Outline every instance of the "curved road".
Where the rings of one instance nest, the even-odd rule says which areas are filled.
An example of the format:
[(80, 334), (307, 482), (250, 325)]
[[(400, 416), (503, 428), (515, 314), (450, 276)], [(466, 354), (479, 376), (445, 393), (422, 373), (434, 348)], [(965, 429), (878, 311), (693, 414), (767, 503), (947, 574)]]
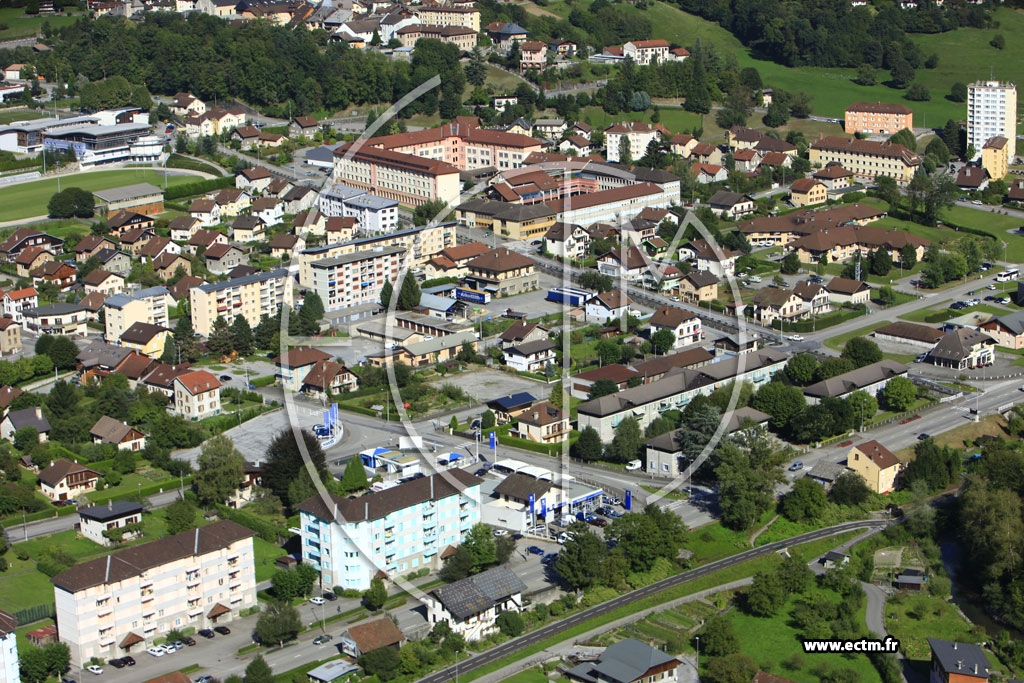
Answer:
[(551, 624), (474, 656), (464, 661), (421, 679), (421, 683), (442, 683), (456, 678), (457, 673), (467, 673), (544, 640), (557, 633), (659, 592), (708, 575), (751, 559), (773, 553), (784, 548), (816, 540), (852, 530), (882, 526), (887, 523), (883, 520), (864, 520), (855, 522), (850, 522), (810, 532), (796, 537), (758, 547), (671, 577), (597, 605), (565, 619)]

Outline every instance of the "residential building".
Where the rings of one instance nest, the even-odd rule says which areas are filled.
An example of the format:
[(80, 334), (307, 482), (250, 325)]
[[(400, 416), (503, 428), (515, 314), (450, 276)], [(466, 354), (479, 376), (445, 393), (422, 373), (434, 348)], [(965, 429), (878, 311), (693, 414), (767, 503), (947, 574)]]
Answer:
[(221, 221), (221, 209), (219, 204), (213, 199), (207, 199), (203, 198), (193, 200), (189, 206), (189, 214), (193, 218), (203, 227), (212, 227), (218, 225)]
[(711, 211), (719, 216), (725, 216), (733, 218), (740, 218), (755, 213), (756, 205), (753, 199), (748, 195), (723, 190), (719, 190), (709, 199), (708, 204)]
[(229, 244), (215, 244), (205, 251), (203, 256), (208, 270), (212, 273), (217, 274), (225, 274), (246, 261), (246, 256), (242, 250)]
[(174, 413), (189, 419), (198, 420), (211, 416), (219, 414), (221, 409), (220, 392), (221, 385), (215, 376), (204, 370), (188, 371), (174, 378), (174, 397), (172, 409)]
[(208, 336), (217, 317), (222, 315), (230, 325), (236, 316), (242, 315), (252, 328), (258, 325), (262, 315), (275, 316), (283, 303), (291, 303), (292, 293), (287, 281), (289, 276), (286, 269), (267, 271), (214, 283), (203, 284), (188, 290), (193, 328), (199, 335)]
[[(644, 155), (650, 143), (659, 139), (661, 135), (661, 129), (644, 122), (623, 121), (613, 124), (604, 130), (607, 161), (618, 162), (623, 161), (620, 157), (621, 152), (624, 148), (622, 140), (626, 139), (631, 158), (638, 159)], [(637, 41), (641, 42), (652, 42), (650, 41)], [(665, 46), (667, 52), (667, 42)]]
[(1024, 312), (1020, 311), (994, 317), (980, 325), (979, 329), (994, 339), (998, 345), (1012, 349), (1019, 349), (1024, 348)]
[(670, 151), (674, 154), (684, 159), (689, 158), (694, 148), (699, 144), (699, 140), (693, 136), (688, 134), (675, 134), (668, 139)]
[(120, 240), (121, 247), (130, 254), (137, 256), (147, 243), (155, 237), (155, 233), (153, 228), (146, 228), (138, 228), (127, 230), (121, 233)]
[(586, 301), (585, 306), (585, 320), (599, 322), (603, 324), (612, 320), (616, 320), (628, 315), (630, 311), (629, 307), (633, 302), (630, 298), (619, 290), (615, 289), (610, 291), (601, 293)]
[(642, 381), (638, 372), (631, 368), (618, 364), (611, 364), (588, 370), (572, 376), (569, 392), (572, 397), (580, 399), (588, 399), (592, 388), (595, 383), (602, 380), (607, 380), (614, 383), (617, 391), (625, 390), (629, 385), (630, 380)]
[(691, 303), (699, 303), (718, 299), (718, 288), (719, 278), (709, 271), (692, 271), (679, 279), (678, 292), (682, 300)]
[(837, 163), (859, 176), (869, 180), (881, 176), (893, 178), (900, 184), (907, 184), (916, 173), (921, 163), (921, 157), (905, 147), (896, 143), (822, 136), (812, 143), (808, 150), (809, 159), (812, 165), (825, 166), (831, 163)]
[(496, 424), (501, 425), (516, 419), (536, 402), (536, 398), (527, 392), (519, 392), (514, 394), (496, 399), (487, 402), (487, 407), (495, 414)]
[(296, 116), (291, 121), (289, 125), (289, 135), (295, 137), (305, 136), (308, 137), (313, 137), (320, 127), (320, 124), (315, 117), (309, 116)]
[(828, 187), (822, 182), (813, 178), (799, 178), (792, 183), (790, 187), (790, 203), (798, 207), (802, 207), (815, 204), (824, 203), (828, 197)]
[(118, 450), (139, 451), (145, 448), (146, 438), (145, 434), (119, 420), (103, 415), (90, 430), (92, 441), (97, 444), (112, 444), (117, 446)]
[(654, 263), (641, 249), (630, 244), (619, 249), (611, 251), (597, 259), (597, 269), (600, 274), (609, 276), (615, 279), (624, 279), (630, 282), (638, 282), (644, 274)]
[(902, 468), (902, 463), (894, 454), (877, 441), (871, 440), (852, 447), (847, 455), (846, 462), (847, 468), (861, 475), (870, 489), (876, 493), (883, 494), (892, 492), (895, 488), (897, 476)]
[(659, 308), (652, 316), (649, 321), (652, 335), (660, 330), (669, 330), (674, 336), (673, 350), (687, 345), (699, 342), (704, 335), (700, 318), (688, 311), (675, 307), (666, 305)]
[[(481, 128), (478, 117), (458, 117), (453, 121), (441, 126), (425, 130), (374, 137), (367, 141), (367, 146), (405, 155), (414, 155), (452, 166), (463, 171), (492, 166), (501, 171), (521, 167), (531, 153), (541, 151), (544, 146), (542, 141), (525, 135), (490, 129)], [(341, 155), (344, 146), (335, 152), (336, 157)], [(456, 200), (454, 195), (445, 199), (450, 202)]]
[[(659, 379), (609, 395), (588, 401), (577, 406), (577, 429), (581, 430), (589, 426), (594, 427), (604, 443), (610, 441), (614, 435), (614, 428), (627, 416), (636, 417), (642, 430), (655, 418), (667, 410), (681, 410), (695, 395), (708, 395), (732, 382), (751, 382), (755, 388), (770, 381), (773, 376), (784, 368), (789, 355), (774, 349), (763, 349), (695, 367), (675, 367), (669, 370)], [(711, 358), (705, 350), (699, 348), (692, 350), (702, 352), (705, 357)], [(679, 355), (693, 355), (689, 351)]]
[(20, 667), (17, 646), (16, 629), (19, 625), (18, 620), (15, 616), (0, 609), (0, 678), (9, 683), (20, 683)]
[(284, 260), (289, 260), (295, 257), (298, 252), (305, 249), (306, 241), (305, 237), (291, 234), (278, 234), (271, 239), (268, 246), (270, 247), (272, 257)]
[(536, 323), (521, 320), (515, 322), (498, 336), (498, 346), (501, 348), (523, 344), (536, 341), (547, 340), (549, 331)]
[(703, 347), (695, 347), (688, 350), (662, 356), (658, 356), (646, 361), (635, 363), (632, 368), (640, 378), (642, 383), (648, 384), (663, 378), (678, 368), (689, 369), (700, 368), (710, 364), (715, 360), (715, 356)]
[(996, 179), (1002, 179), (1008, 174), (1009, 170), (1010, 157), (1008, 156), (1009, 142), (1005, 136), (994, 136), (987, 141), (982, 149), (981, 160), (981, 165), (988, 173), (991, 178)]
[(174, 97), (170, 106), (172, 113), (179, 117), (196, 116), (206, 113), (206, 107), (205, 103), (189, 93), (179, 92)]
[[(683, 449), (687, 433), (682, 429), (676, 429), (644, 441), (645, 452), (644, 467), (648, 474), (665, 478), (675, 478), (686, 472), (686, 466), (690, 464), (683, 456)], [(732, 410), (726, 423), (725, 434), (729, 435), (749, 429), (757, 430), (765, 427), (770, 419), (770, 415), (750, 407), (745, 407)]]
[(834, 277), (824, 287), (828, 293), (830, 301), (834, 304), (842, 304), (846, 303), (855, 304), (867, 304), (871, 296), (871, 287), (865, 282), (846, 278)]
[(667, 189), (650, 182), (637, 182), (632, 184), (570, 196), (564, 196), (544, 203), (556, 212), (555, 221), (589, 226), (601, 222), (617, 224), (634, 217), (649, 208), (659, 209), (668, 208), (672, 205), (673, 200), (678, 201), (678, 185), (675, 190), (675, 195)]
[(381, 618), (349, 626), (340, 636), (340, 644), (343, 653), (351, 657), (356, 658), (370, 651), (385, 647), (397, 650), (405, 644), (406, 638), (391, 618), (386, 616)]
[(59, 291), (65, 292), (71, 289), (75, 283), (77, 275), (76, 267), (62, 261), (47, 261), (31, 272), (33, 286), (37, 287), (45, 283), (50, 283), (57, 287)]
[(398, 200), (381, 197), (368, 193), (364, 193), (346, 201), (344, 205), (344, 216), (355, 218), (359, 226), (360, 233), (364, 235), (373, 235), (390, 233), (398, 229), (398, 210), (399, 204)]
[(83, 666), (93, 657), (104, 659), (142, 651), (173, 629), (204, 628), (230, 621), (242, 610), (256, 606), (253, 532), (227, 519), (209, 525), (115, 552), (109, 556), (83, 562), (52, 578), (61, 641), (69, 645), (73, 666)]
[(123, 292), (125, 289), (125, 278), (119, 275), (97, 268), (84, 277), (81, 281), (87, 294), (95, 292), (107, 297)]
[(570, 432), (570, 416), (568, 412), (556, 407), (547, 400), (533, 405), (518, 416), (518, 423), (515, 431), (519, 437), (538, 443), (547, 444), (560, 443), (568, 440)]
[(541, 70), (547, 67), (547, 57), (548, 49), (546, 44), (539, 41), (528, 40), (520, 43), (520, 69), (521, 73), (526, 71), (532, 68)]
[(987, 169), (979, 166), (964, 165), (958, 172), (955, 183), (959, 189), (966, 191), (983, 191), (988, 185), (991, 179)]
[(81, 264), (103, 249), (116, 249), (116, 243), (103, 235), (90, 235), (85, 236), (75, 244), (72, 250), (75, 255), (75, 260)]
[(171, 239), (176, 242), (188, 242), (202, 225), (199, 219), (191, 215), (187, 216), (182, 215), (174, 218), (169, 222), (170, 235)]
[(126, 276), (130, 273), (132, 265), (132, 260), (130, 255), (120, 250), (106, 249), (102, 249), (95, 254), (95, 258), (99, 261), (99, 266), (107, 271), (115, 273), (119, 275)]
[(244, 210), (249, 208), (253, 202), (251, 195), (241, 189), (235, 188), (225, 188), (216, 193), (212, 198), (220, 209), (219, 213), (222, 220), (231, 217), (237, 216)]
[(425, 597), (428, 622), (431, 626), (439, 622), (447, 622), (454, 632), (460, 634), (468, 641), (480, 640), (497, 630), (496, 621), (499, 614), (506, 611), (522, 612), (524, 608), (523, 594), (528, 589), (521, 579), (504, 564), (450, 584), (433, 589)]
[(908, 245), (914, 249), (917, 255), (918, 261), (922, 260), (926, 248), (931, 242), (910, 233), (893, 229), (889, 230), (872, 226), (842, 225), (829, 230), (825, 229), (799, 237), (788, 244), (789, 250), (796, 252), (802, 263), (818, 263), (824, 255), (829, 263), (839, 263), (853, 259), (859, 254), (863, 258), (873, 251), (880, 249), (888, 251), (893, 262), (900, 263), (902, 249)]
[(137, 229), (154, 228), (155, 220), (153, 217), (142, 214), (132, 210), (122, 210), (108, 216), (106, 222), (111, 232), (120, 238), (122, 242), (125, 234)]
[(468, 273), (465, 279), (466, 285), (474, 289), (485, 291), (497, 296), (507, 296), (535, 290), (539, 285), (539, 277), (535, 269), (535, 263), (533, 259), (503, 247), (501, 247), (476, 257), (467, 264)]
[(52, 501), (74, 500), (79, 496), (95, 490), (100, 474), (85, 466), (62, 458), (54, 461), (38, 475), (41, 491)]
[(989, 660), (985, 652), (979, 645), (972, 643), (961, 643), (933, 638), (927, 638), (931, 653), (931, 662), (929, 683), (985, 683), (990, 677)]
[(280, 198), (264, 196), (256, 199), (252, 204), (251, 209), (251, 215), (258, 217), (268, 226), (272, 226), (281, 222), (284, 214), (284, 203)]
[(468, 344), (475, 351), (479, 343), (474, 332), (468, 331), (420, 341), (393, 346), (389, 349), (371, 354), (366, 358), (370, 364), (378, 367), (382, 367), (395, 362), (401, 363), (414, 367), (421, 367), (454, 359), (464, 346)]
[(273, 177), (267, 168), (262, 166), (254, 166), (242, 170), (236, 177), (236, 188), (243, 190), (252, 194), (260, 194), (270, 183)]
[(459, 168), (449, 163), (389, 149), (379, 149), (368, 144), (357, 148), (349, 144), (338, 147), (334, 152), (335, 158), (333, 176), (335, 182), (347, 184), (412, 207), (439, 200), (449, 204), (456, 201), (460, 193)]
[(560, 258), (567, 258), (573, 260), (580, 260), (584, 258), (591, 240), (588, 232), (580, 225), (557, 222), (550, 226), (544, 236), (544, 251)]
[(974, 147), (976, 155), (980, 156), (984, 147), (992, 137), (1000, 136), (1007, 138), (1006, 153), (1007, 159), (1015, 159), (1016, 153), (1017, 91), (1013, 83), (990, 80), (974, 82), (968, 85), (967, 139), (966, 144)]
[(722, 280), (735, 272), (735, 264), (741, 252), (726, 249), (702, 239), (698, 239), (690, 242), (679, 250), (680, 254), (689, 256), (689, 260), (693, 261), (698, 271), (709, 272)]
[(913, 111), (904, 105), (896, 103), (868, 102), (854, 102), (846, 107), (844, 121), (844, 131), (848, 134), (853, 135), (860, 133), (890, 136), (904, 129), (913, 130)]
[(320, 360), (313, 365), (302, 380), (301, 391), (316, 398), (326, 399), (330, 395), (336, 395), (358, 389), (358, 377), (342, 364), (327, 360)]
[(825, 230), (833, 230), (838, 226), (865, 226), (885, 216), (885, 211), (865, 204), (853, 204), (815, 209), (811, 208), (791, 212), (778, 216), (761, 217), (742, 222), (738, 227), (750, 242), (768, 242), (775, 246), (785, 245), (801, 237)]
[(850, 186), (854, 174), (838, 164), (829, 164), (822, 169), (815, 172), (811, 177), (823, 183), (828, 191), (834, 191), (844, 189)]
[(121, 334), (119, 341), (120, 345), (133, 349), (143, 355), (153, 358), (160, 357), (168, 343), (171, 343), (171, 329), (165, 327), (144, 322), (135, 322)]
[(481, 13), (479, 9), (471, 5), (467, 6), (455, 6), (451, 4), (429, 4), (425, 3), (418, 6), (415, 11), (421, 23), (442, 26), (456, 26), (470, 29), (475, 34), (479, 33), (481, 29), (480, 21)]
[(404, 47), (415, 47), (418, 40), (425, 39), (431, 39), (455, 45), (461, 52), (471, 52), (476, 43), (477, 33), (468, 28), (456, 26), (442, 26), (426, 24), (413, 24), (398, 29), (395, 34)]
[[(521, 43), (527, 40), (528, 34), (527, 30), (517, 24), (505, 22), (492, 22), (485, 27), (486, 32), (499, 52), (507, 54), (513, 43)], [(518, 98), (513, 96), (495, 97), (492, 105), (498, 112), (503, 112), (505, 107), (509, 105), (514, 105), (518, 103)]]
[(670, 45), (667, 40), (659, 39), (637, 40), (626, 42), (622, 47), (623, 56), (632, 59), (637, 65), (649, 65), (653, 63), (663, 63), (669, 59), (669, 51)]
[(492, 232), (514, 240), (533, 240), (544, 236), (551, 227), (556, 224), (556, 211), (542, 203), (526, 204), (478, 199), (463, 203), (456, 208), (456, 215), (460, 223)]
[(832, 309), (829, 293), (823, 285), (806, 281), (800, 281), (793, 287), (793, 293), (801, 300), (804, 316), (816, 317), (830, 312)]
[(586, 661), (566, 671), (566, 675), (569, 680), (584, 683), (645, 683), (668, 682), (680, 680), (676, 671), (683, 665), (680, 660), (634, 638), (626, 638), (606, 648), (595, 661)]
[(879, 340), (922, 347), (929, 350), (945, 336), (943, 332), (929, 326), (908, 322), (898, 321), (876, 329), (871, 336)]
[(864, 391), (873, 396), (877, 395), (888, 383), (893, 377), (906, 377), (908, 369), (906, 365), (886, 359), (881, 361), (856, 369), (816, 383), (804, 388), (804, 393), (809, 403), (814, 404), (825, 398), (845, 398), (855, 391)]
[(110, 501), (105, 505), (99, 505), (83, 508), (78, 511), (80, 522), (80, 533), (86, 538), (102, 546), (110, 547), (124, 541), (130, 541), (142, 535), (141, 528), (143, 507), (140, 503), (124, 500)]
[(555, 363), (555, 345), (546, 339), (539, 340), (525, 343), (514, 346), (508, 346), (503, 349), (503, 355), (506, 365), (518, 371), (543, 374), (548, 365)]
[(168, 307), (173, 305), (171, 293), (167, 288), (160, 286), (136, 291), (130, 294), (118, 294), (111, 296), (104, 301), (105, 329), (104, 337), (108, 343), (117, 343), (125, 332), (136, 323), (143, 323), (165, 327), (169, 327)]
[(27, 309), (31, 309), (38, 306), (38, 297), (36, 289), (32, 287), (4, 292), (2, 299), (3, 316), (11, 319), (20, 325), (24, 320), (23, 311)]
[(14, 260), (16, 267), (16, 272), (19, 277), (29, 277), (31, 273), (44, 264), (55, 260), (55, 254), (42, 247), (30, 247), (22, 251), (18, 255)]
[(276, 367), (275, 377), (283, 388), (296, 393), (301, 389), (304, 379), (313, 367), (318, 363), (331, 360), (331, 354), (309, 346), (299, 346), (290, 349), (273, 360)]
[(63, 249), (64, 240), (31, 228), (19, 228), (0, 243), (0, 255), (13, 262), (22, 251), (34, 247), (41, 247), (49, 251), (57, 252)]
[(85, 308), (76, 304), (57, 303), (23, 310), (25, 329), (36, 334), (45, 334), (70, 336), (74, 335), (85, 336), (87, 332), (86, 324), (88, 319), (88, 314)]
[(392, 282), (396, 280), (401, 270), (404, 248), (397, 246), (389, 246), (349, 253), (314, 261), (310, 265), (312, 288), (321, 297), (326, 311), (331, 311), (377, 301), (386, 282)]
[(992, 365), (997, 341), (985, 333), (971, 328), (957, 328), (947, 333), (929, 352), (926, 361), (937, 366), (963, 370)]
[(755, 292), (746, 308), (750, 317), (763, 325), (771, 325), (777, 320), (786, 320), (791, 321), (807, 317), (800, 298), (791, 289), (765, 287)]
[(12, 318), (0, 317), (0, 355), (6, 355), (22, 351), (21, 332), (21, 324), (15, 322)]
[(249, 215), (242, 215), (237, 217), (231, 222), (230, 229), (230, 236), (232, 241), (240, 243), (254, 242), (263, 240), (265, 235), (267, 226), (262, 219), (257, 216)]
[(356, 498), (329, 496), (330, 504), (319, 494), (299, 503), (302, 561), (320, 571), (322, 585), (355, 590), (367, 590), (372, 579), (382, 572), (389, 577), (395, 577), (424, 567), (438, 569), (441, 563), (440, 554), (447, 548), (461, 544), (467, 531), (480, 521), (480, 479), (468, 472), (456, 468), (445, 473), (426, 476)]

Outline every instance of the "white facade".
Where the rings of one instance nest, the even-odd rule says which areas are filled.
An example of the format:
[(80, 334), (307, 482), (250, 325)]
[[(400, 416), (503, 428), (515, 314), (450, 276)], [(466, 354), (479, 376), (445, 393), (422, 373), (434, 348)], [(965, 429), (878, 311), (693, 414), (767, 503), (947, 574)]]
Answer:
[(13, 629), (8, 632), (0, 631), (0, 666), (0, 679), (8, 683), (20, 683), (20, 672), (16, 636)]
[[(17, 292), (11, 292), (5, 293), (2, 300), (3, 312), (3, 317), (12, 318), (17, 324), (23, 324), (24, 318), (22, 311), (33, 308), (38, 307), (38, 297), (33, 288), (30, 294), (29, 290), (21, 290)], [(12, 298), (11, 294), (17, 295)]]
[[(106, 659), (143, 650), (157, 638), (176, 628), (205, 628), (216, 622), (208, 614), (219, 604), (231, 610), (217, 619), (224, 621), (236, 617), (239, 609), (256, 605), (254, 552), (251, 532), (232, 522), (218, 522), (212, 525), (180, 534), (86, 563), (94, 578), (85, 579), (86, 569), (82, 564), (53, 578), (57, 619), (60, 626), (60, 640), (70, 646), (72, 666), (83, 666), (92, 656)], [(131, 633), (143, 639), (128, 650), (120, 646)], [(238, 541), (224, 543), (213, 535), (223, 530)], [(168, 555), (168, 561), (151, 565), (145, 559)], [(152, 547), (152, 554), (139, 551)], [(191, 549), (182, 556), (182, 547)]]
[(331, 258), (321, 259), (310, 264), (312, 287), (322, 299), (326, 311), (332, 311), (378, 300), (385, 281), (394, 281), (397, 277), (405, 250), (399, 247), (384, 247), (376, 249), (359, 251)]
[[(321, 573), (323, 588), (339, 586), (346, 589), (365, 590), (380, 570), (391, 576), (398, 576), (425, 567), (440, 567), (439, 553), (449, 546), (461, 544), (467, 530), (480, 521), (480, 483), (473, 483), (457, 491), (440, 475), (433, 475), (352, 500), (336, 499), (339, 516), (358, 516), (358, 521), (334, 521), (333, 514), (313, 509), (324, 504), (317, 497), (301, 504), (302, 561), (316, 567)], [(373, 518), (374, 497), (404, 495), (396, 489), (404, 487), (425, 488), (425, 496), (412, 495), (420, 501), (390, 512), (383, 517)], [(440, 497), (429, 494), (436, 487)]]
[(395, 231), (398, 227), (398, 202), (367, 193), (361, 196), (353, 198), (344, 203), (344, 217), (352, 217), (357, 220), (359, 232), (364, 235), (372, 235), (389, 233)]
[(975, 158), (980, 157), (982, 149), (988, 140), (996, 136), (1006, 136), (1008, 158), (1012, 162), (1015, 156), (1017, 97), (1015, 84), (996, 81), (979, 81), (968, 85), (968, 98), (967, 143), (974, 146), (976, 153)]

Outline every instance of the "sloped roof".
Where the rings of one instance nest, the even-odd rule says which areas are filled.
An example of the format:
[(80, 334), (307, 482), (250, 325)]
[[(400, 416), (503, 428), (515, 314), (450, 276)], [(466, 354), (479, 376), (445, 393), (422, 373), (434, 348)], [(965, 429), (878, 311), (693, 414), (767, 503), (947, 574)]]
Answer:
[(74, 473), (83, 472), (90, 472), (94, 474), (98, 477), (99, 473), (83, 465), (62, 458), (52, 462), (50, 465), (38, 474), (38, 479), (44, 483), (52, 487), (57, 485), (69, 475)]
[(499, 566), (448, 585), (436, 588), (431, 593), (457, 620), (462, 621), (488, 609), (498, 602), (526, 591), (527, 587), (519, 577), (506, 566)]
[(388, 616), (351, 626), (347, 629), (348, 636), (354, 641), (361, 652), (365, 653), (375, 649), (399, 644), (404, 642), (405, 638), (402, 632)]
[(887, 469), (895, 466), (899, 466), (901, 462), (894, 454), (876, 440), (871, 440), (855, 446), (857, 450), (868, 458), (881, 469)]
[(891, 360), (885, 359), (880, 361), (816, 383), (805, 388), (804, 393), (809, 396), (818, 397), (837, 397), (893, 377), (906, 374), (908, 366)]

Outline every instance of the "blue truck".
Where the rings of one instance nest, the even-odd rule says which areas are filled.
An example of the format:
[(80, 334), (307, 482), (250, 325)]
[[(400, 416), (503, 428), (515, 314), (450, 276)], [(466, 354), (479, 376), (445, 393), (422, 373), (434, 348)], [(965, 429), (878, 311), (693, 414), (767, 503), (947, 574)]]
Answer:
[(563, 287), (548, 289), (546, 300), (558, 303), (565, 303), (571, 306), (581, 306), (594, 295), (590, 291), (578, 289)]

